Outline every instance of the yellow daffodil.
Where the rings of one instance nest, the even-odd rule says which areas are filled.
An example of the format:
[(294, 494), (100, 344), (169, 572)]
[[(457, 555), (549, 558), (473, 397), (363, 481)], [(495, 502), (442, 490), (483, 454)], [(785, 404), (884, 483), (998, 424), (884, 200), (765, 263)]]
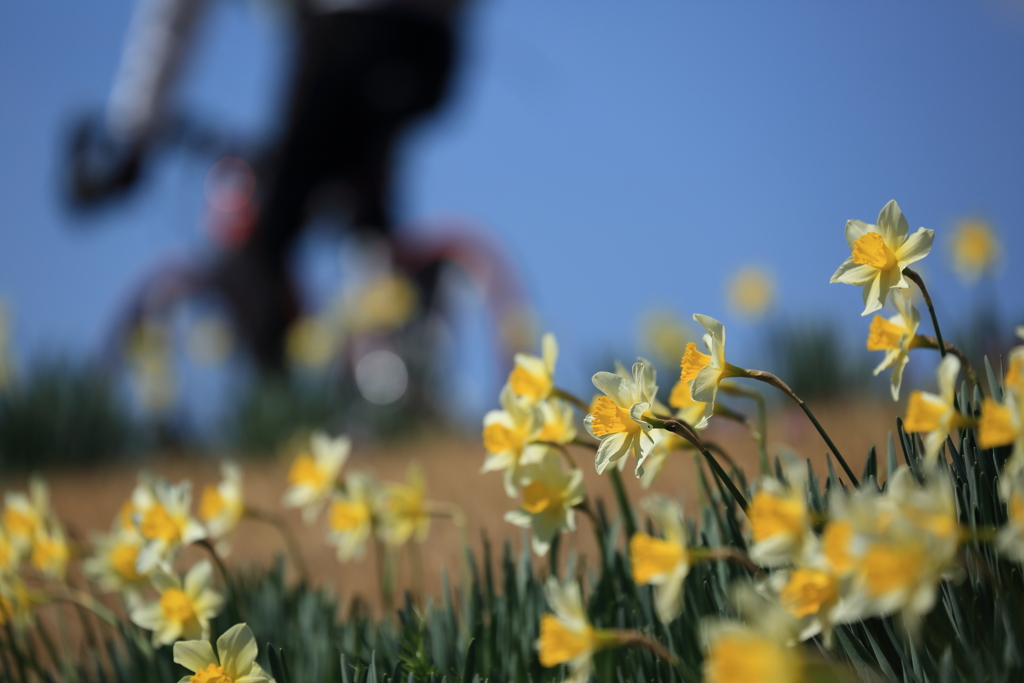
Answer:
[(103, 591), (121, 593), (136, 597), (149, 582), (148, 577), (137, 572), (137, 559), (145, 540), (140, 534), (133, 529), (116, 528), (108, 534), (92, 536), (94, 554), (83, 562), (83, 567), (88, 577), (97, 583)]
[(955, 356), (947, 355), (940, 363), (937, 369), (937, 375), (939, 394), (920, 391), (913, 392), (909, 400), (904, 428), (907, 433), (924, 433), (925, 459), (927, 464), (935, 461), (950, 431), (966, 424), (966, 420), (954, 406), (957, 379), (960, 369), (960, 362)]
[(160, 479), (152, 487), (152, 500), (135, 513), (135, 519), (139, 533), (144, 537), (145, 543), (138, 556), (136, 569), (141, 574), (150, 574), (157, 566), (167, 567), (179, 549), (207, 537), (207, 531), (191, 514), (191, 483), (186, 480), (174, 485)]
[(706, 651), (703, 667), (705, 683), (801, 683), (804, 679), (803, 671), (804, 667), (799, 650), (790, 647), (775, 634), (766, 634), (757, 629), (734, 622), (708, 628)]
[(719, 383), (725, 378), (743, 376), (745, 371), (726, 362), (724, 352), (726, 337), (724, 325), (711, 317), (695, 313), (693, 318), (707, 331), (702, 340), (709, 353), (705, 354), (697, 350), (696, 345), (692, 342), (688, 344), (681, 363), (682, 367), (680, 381), (689, 384), (692, 399), (697, 402), (704, 403), (704, 413), (702, 419), (694, 427), (704, 427), (713, 414)]
[(299, 454), (292, 463), (288, 476), (289, 487), (283, 495), (282, 504), (286, 507), (292, 508), (301, 507), (304, 521), (311, 523), (315, 520), (325, 502), (331, 495), (337, 482), (339, 473), (348, 459), (351, 449), (351, 441), (346, 435), (333, 438), (322, 432), (314, 432), (310, 439), (310, 450)]
[(31, 565), (38, 571), (53, 579), (63, 580), (65, 576), (70, 553), (63, 529), (56, 517), (51, 516), (46, 523), (37, 528), (33, 538), (30, 559)]
[(19, 565), (21, 560), (21, 555), (18, 549), (6, 532), (2, 524), (0, 524), (0, 581), (7, 577), (17, 574)]
[(934, 607), (939, 583), (953, 565), (960, 537), (951, 482), (941, 468), (926, 468), (927, 475), (923, 486), (919, 485), (908, 468), (902, 467), (894, 474), (882, 496), (869, 487), (848, 495), (838, 494), (830, 498), (830, 521), (822, 540), (825, 555), (836, 573), (849, 577), (850, 584), (845, 596), (846, 608), (843, 622), (900, 612), (908, 629), (913, 629), (923, 616)]
[(996, 539), (996, 545), (1000, 552), (1019, 562), (1024, 563), (1024, 472), (1018, 472), (1012, 475), (1004, 474), (1000, 481), (1000, 493), (1007, 506), (1007, 523), (999, 529)]
[(504, 520), (523, 528), (533, 528), (532, 547), (537, 555), (546, 555), (555, 537), (563, 530), (572, 531), (576, 528), (573, 508), (583, 502), (585, 496), (582, 482), (583, 472), (575, 467), (567, 473), (562, 470), (560, 455), (555, 449), (547, 448), (544, 456), (539, 462), (523, 467), (522, 506), (505, 514)]
[(487, 454), (481, 472), (503, 471), (506, 494), (510, 497), (517, 496), (521, 465), (536, 461), (542, 457), (543, 449), (532, 444), (542, 427), (541, 408), (518, 401), (510, 384), (506, 384), (500, 395), (501, 410), (491, 410), (484, 416), (482, 437)]
[(873, 371), (876, 376), (886, 369), (892, 368), (890, 383), (891, 394), (894, 401), (898, 400), (904, 368), (909, 359), (910, 350), (914, 348), (917, 331), (920, 324), (920, 315), (913, 305), (911, 298), (898, 291), (893, 291), (892, 300), (899, 313), (887, 319), (876, 314), (870, 326), (867, 347), (868, 351), (885, 351), (885, 356), (882, 361)]
[(563, 683), (587, 683), (593, 668), (592, 656), (597, 651), (617, 644), (617, 638), (608, 631), (596, 629), (592, 626), (583, 605), (579, 584), (575, 582), (560, 584), (556, 577), (549, 577), (545, 585), (545, 593), (548, 604), (553, 613), (544, 613), (541, 618), (539, 638), (536, 643), (541, 664), (548, 668), (568, 664), (570, 674)]
[(577, 437), (577, 430), (573, 406), (567, 402), (556, 398), (550, 398), (537, 404), (540, 429), (536, 435), (536, 441), (564, 444), (572, 442)]
[(421, 543), (427, 539), (430, 525), (430, 513), (426, 499), (426, 483), (421, 469), (413, 464), (408, 471), (406, 484), (392, 483), (385, 487), (382, 515), (382, 534), (385, 541), (394, 546), (401, 545), (412, 539)]
[(373, 520), (376, 513), (377, 485), (367, 473), (353, 472), (346, 477), (344, 494), (335, 495), (328, 508), (328, 541), (337, 547), (337, 559), (343, 563), (363, 556), (367, 539), (371, 536), (373, 529)]
[(0, 580), (0, 627), (4, 627), (8, 624), (12, 625), (17, 631), (22, 632), (31, 623), (33, 615), (33, 608), (41, 599), (34, 597), (24, 580), (19, 576), (15, 575), (8, 579)]
[(992, 228), (987, 222), (977, 219), (969, 219), (958, 223), (951, 236), (950, 247), (954, 270), (966, 283), (972, 284), (993, 268), (999, 257), (1002, 247)]
[(1009, 481), (1011, 477), (1024, 470), (1024, 400), (1024, 393), (1008, 387), (1002, 405), (990, 397), (983, 398), (977, 433), (978, 446), (985, 449), (1013, 444), (1012, 453), (1003, 470), (1003, 476), (1000, 480), (1001, 485)]
[(681, 507), (675, 502), (660, 496), (651, 496), (643, 501), (642, 505), (660, 527), (664, 538), (659, 538), (640, 532), (633, 535), (629, 544), (632, 579), (639, 585), (654, 584), (655, 606), (659, 619), (664, 623), (668, 624), (681, 614), (683, 609), (683, 586), (690, 567), (687, 536)]
[(761, 318), (773, 302), (775, 286), (774, 278), (766, 269), (756, 266), (745, 266), (736, 272), (728, 282), (726, 287), (729, 303), (736, 313), (744, 317), (754, 320)]
[(596, 399), (584, 423), (589, 434), (601, 441), (596, 456), (596, 467), (598, 474), (603, 473), (609, 464), (616, 462), (632, 451), (637, 460), (636, 475), (641, 476), (643, 472), (643, 462), (653, 449), (654, 441), (650, 434), (652, 426), (643, 419), (651, 407), (657, 393), (654, 367), (640, 359), (633, 365), (632, 374), (628, 379), (609, 372), (598, 372), (592, 377), (593, 385), (605, 395)]
[(837, 619), (836, 608), (840, 605), (842, 580), (827, 564), (813, 561), (807, 564), (802, 564), (791, 569), (783, 569), (772, 573), (767, 583), (777, 596), (779, 605), (788, 615), (797, 621), (799, 630), (794, 642), (806, 640), (822, 633), (826, 643), (830, 642), (833, 627)]
[(890, 288), (904, 289), (910, 286), (902, 274), (905, 267), (928, 256), (934, 239), (934, 231), (921, 227), (914, 235), (909, 235), (909, 225), (895, 200), (890, 200), (879, 213), (877, 226), (851, 219), (846, 225), (846, 238), (852, 254), (834, 273), (830, 282), (840, 282), (862, 287), (865, 306), (862, 315), (867, 315), (884, 307)]
[(203, 560), (196, 563), (187, 573), (183, 582), (177, 576), (160, 571), (153, 574), (151, 583), (160, 595), (156, 601), (137, 607), (130, 612), (131, 620), (140, 627), (152, 631), (152, 642), (155, 647), (171, 644), (180, 639), (208, 639), (210, 622), (221, 610), (225, 599), (212, 588), (212, 570), (209, 561)]
[(211, 537), (220, 540), (233, 530), (243, 515), (245, 507), (243, 499), (241, 470), (236, 463), (226, 462), (220, 466), (222, 478), (218, 485), (206, 484), (200, 498), (198, 513), (199, 518), (206, 527)]
[(806, 480), (803, 469), (797, 461), (787, 464), (788, 485), (772, 477), (762, 477), (757, 491), (751, 501), (748, 511), (753, 541), (749, 553), (752, 560), (762, 566), (773, 567), (795, 563), (812, 534), (806, 502)]
[(34, 476), (30, 481), (28, 495), (21, 492), (8, 491), (5, 495), (5, 505), (2, 517), (3, 526), (10, 541), (23, 555), (29, 553), (36, 534), (43, 526), (50, 513), (48, 489), (44, 481)]
[(508, 377), (508, 384), (518, 398), (528, 405), (532, 405), (548, 398), (554, 386), (553, 376), (558, 355), (558, 346), (555, 337), (552, 333), (545, 333), (542, 338), (542, 356), (538, 357), (518, 352), (515, 357), (515, 366)]
[(217, 650), (216, 654), (208, 640), (195, 640), (174, 642), (173, 653), (174, 661), (195, 674), (179, 679), (178, 683), (273, 683), (273, 679), (264, 671), (256, 661), (259, 651), (252, 632), (245, 623), (237, 624), (226, 631), (217, 639)]

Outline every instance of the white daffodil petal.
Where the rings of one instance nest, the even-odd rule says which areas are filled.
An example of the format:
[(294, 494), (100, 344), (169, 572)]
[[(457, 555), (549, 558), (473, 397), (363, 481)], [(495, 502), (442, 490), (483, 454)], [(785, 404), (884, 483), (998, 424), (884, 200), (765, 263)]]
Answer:
[(617, 404), (622, 407), (627, 407), (631, 405), (633, 401), (632, 389), (630, 380), (613, 373), (602, 371), (595, 374), (592, 379), (594, 386), (600, 391), (606, 394)]
[(694, 401), (702, 402), (710, 405), (714, 402), (717, 392), (720, 370), (714, 368), (709, 365), (702, 368), (694, 379), (691, 384), (691, 395)]
[(877, 269), (868, 265), (858, 264), (854, 262), (851, 256), (835, 271), (830, 280), (830, 284), (837, 282), (859, 286), (864, 286), (870, 283), (875, 277), (877, 273)]
[(210, 664), (219, 664), (209, 641), (200, 640), (198, 641), (183, 641), (175, 643), (173, 647), (173, 661), (194, 672), (207, 668)]
[(595, 465), (598, 473), (602, 474), (609, 464), (619, 460), (625, 455), (632, 445), (632, 439), (630, 434), (623, 432), (619, 432), (607, 436), (601, 440), (595, 459)]
[(898, 204), (895, 200), (890, 200), (883, 208), (878, 217), (878, 231), (887, 245), (891, 248), (902, 243), (909, 232), (909, 225)]
[(258, 655), (258, 647), (252, 632), (246, 624), (242, 623), (232, 627), (219, 637), (217, 641), (217, 650), (220, 656), (222, 665), (230, 678), (237, 678), (247, 673)]
[(845, 229), (845, 234), (849, 247), (852, 251), (855, 242), (869, 232), (877, 232), (877, 227), (858, 220), (848, 220)]

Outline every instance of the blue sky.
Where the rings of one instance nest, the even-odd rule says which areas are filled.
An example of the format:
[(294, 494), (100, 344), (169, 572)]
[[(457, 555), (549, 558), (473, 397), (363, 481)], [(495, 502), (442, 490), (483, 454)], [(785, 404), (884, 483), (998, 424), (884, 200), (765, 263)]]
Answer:
[[(484, 225), (518, 262), (544, 325), (559, 335), (567, 381), (581, 388), (604, 349), (637, 349), (637, 323), (651, 306), (708, 314), (726, 321), (738, 363), (760, 343), (759, 331), (729, 314), (723, 290), (724, 279), (745, 263), (763, 264), (777, 274), (781, 313), (793, 318), (824, 317), (842, 322), (858, 340), (866, 331), (858, 289), (827, 282), (847, 253), (842, 228), (849, 217), (872, 222), (888, 199), (899, 201), (912, 226), (935, 228), (937, 248), (924, 264), (942, 315), (950, 319), (982, 295), (953, 279), (944, 242), (956, 220), (979, 212), (993, 222), (1005, 246), (1004, 268), (996, 280), (999, 306), (1009, 321), (1024, 322), (1023, 275), (1015, 261), (1024, 255), (1024, 13), (1012, 2), (850, 3), (519, 0), (480, 0), (467, 17), (464, 60), (450, 108), (415, 132), (403, 152), (401, 215), (412, 219), (459, 215)], [(58, 193), (62, 132), (75, 114), (102, 106), (111, 85), (132, 4), (129, 0), (90, 2), (0, 3), (0, 295), (14, 311), (18, 354), (26, 358), (40, 349), (96, 350), (131, 284), (163, 257), (203, 251), (201, 183), (209, 162), (178, 153), (159, 157), (147, 182), (129, 201), (83, 221), (64, 210)], [(178, 94), (179, 107), (248, 137), (272, 131), (287, 51), (284, 28), (264, 6), (235, 0), (222, 0), (208, 19)], [(493, 378), (469, 371), (460, 386), (464, 399), (492, 402)], [(466, 325), (473, 364), (489, 368), (479, 348), (481, 332)]]

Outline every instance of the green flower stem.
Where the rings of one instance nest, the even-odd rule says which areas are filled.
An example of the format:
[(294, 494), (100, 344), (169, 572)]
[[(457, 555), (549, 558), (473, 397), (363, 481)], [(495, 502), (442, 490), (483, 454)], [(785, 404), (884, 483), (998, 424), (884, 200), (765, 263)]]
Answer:
[(690, 548), (688, 551), (689, 556), (693, 561), (712, 560), (732, 561), (742, 566), (746, 569), (754, 576), (758, 577), (764, 575), (765, 571), (751, 560), (747, 554), (736, 548), (728, 547), (721, 547), (719, 548)]
[(449, 519), (457, 532), (461, 548), (459, 565), (460, 583), (463, 590), (463, 598), (467, 601), (471, 599), (472, 587), (472, 576), (469, 558), (471, 550), (469, 542), (467, 518), (461, 507), (455, 504), (427, 501), (425, 505), (428, 514), (434, 517), (443, 517)]
[(961, 542), (985, 543), (994, 541), (999, 533), (1000, 529), (996, 527), (983, 527), (973, 528), (962, 526), (960, 530), (960, 538)]
[(589, 413), (590, 409), (589, 405), (571, 393), (567, 391), (557, 388), (553, 388), (550, 394), (551, 397), (561, 399), (573, 404), (585, 414)]
[(287, 521), (281, 516), (275, 513), (246, 506), (243, 513), (244, 517), (265, 523), (275, 527), (285, 542), (290, 557), (303, 582), (308, 583), (309, 579), (308, 569), (303, 556), (299, 542)]
[[(722, 384), (718, 387), (724, 393), (752, 398), (757, 403), (758, 419), (758, 426), (756, 430), (751, 429), (751, 435), (758, 447), (761, 473), (766, 475), (771, 471), (766, 447), (767, 435), (767, 424), (766, 405), (763, 393), (731, 384)], [(716, 405), (716, 413), (719, 406)]]
[[(959, 359), (962, 367), (972, 383), (979, 386), (978, 377), (964, 351), (955, 345), (950, 343), (944, 343), (945, 353), (951, 353)], [(923, 335), (915, 335), (910, 348), (919, 348), (936, 349), (941, 351), (938, 340), (934, 337)]]
[(748, 508), (748, 502), (736, 485), (709, 451), (691, 426), (684, 421), (676, 419), (650, 421), (658, 427), (676, 434), (682, 437), (694, 445), (702, 454), (716, 476), (729, 490), (737, 503), (746, 515)]
[(764, 382), (778, 389), (797, 403), (805, 413), (840, 464), (854, 486), (859, 486), (859, 481), (827, 433), (823, 428), (804, 401), (797, 396), (783, 381), (773, 374), (764, 371), (754, 370), (747, 370), (745, 376), (749, 378)]
[(944, 342), (930, 295), (920, 275), (910, 268), (904, 268), (903, 273), (919, 287), (930, 314), (937, 342), (937, 346), (943, 358), (947, 355), (947, 347)]
[(637, 525), (620, 475), (616, 463), (612, 463), (608, 469), (617, 501), (623, 516), (627, 537), (630, 538), (637, 532)]
[(601, 553), (602, 563), (607, 554), (606, 543), (607, 530), (600, 522), (599, 518), (595, 515), (590, 506), (587, 497), (582, 502), (573, 508), (585, 515), (590, 521)]
[(412, 538), (407, 546), (409, 561), (409, 569), (412, 595), (414, 604), (421, 606), (425, 605), (426, 596), (425, 596), (423, 579), (424, 569), (424, 565), (422, 555), (419, 548), (419, 543)]
[(536, 444), (543, 445), (558, 450), (566, 461), (571, 469), (576, 469), (577, 467), (574, 461), (565, 445), (559, 443), (547, 441), (537, 441)]

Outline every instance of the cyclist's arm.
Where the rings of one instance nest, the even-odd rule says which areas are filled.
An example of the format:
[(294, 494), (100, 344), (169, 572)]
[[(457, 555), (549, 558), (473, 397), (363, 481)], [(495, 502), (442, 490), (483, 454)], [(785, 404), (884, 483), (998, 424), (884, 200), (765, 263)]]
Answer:
[(107, 107), (107, 123), (111, 133), (121, 142), (133, 146), (143, 144), (158, 129), (165, 107), (165, 101), (178, 73), (194, 29), (209, 0), (139, 0), (131, 22), (120, 65)]

